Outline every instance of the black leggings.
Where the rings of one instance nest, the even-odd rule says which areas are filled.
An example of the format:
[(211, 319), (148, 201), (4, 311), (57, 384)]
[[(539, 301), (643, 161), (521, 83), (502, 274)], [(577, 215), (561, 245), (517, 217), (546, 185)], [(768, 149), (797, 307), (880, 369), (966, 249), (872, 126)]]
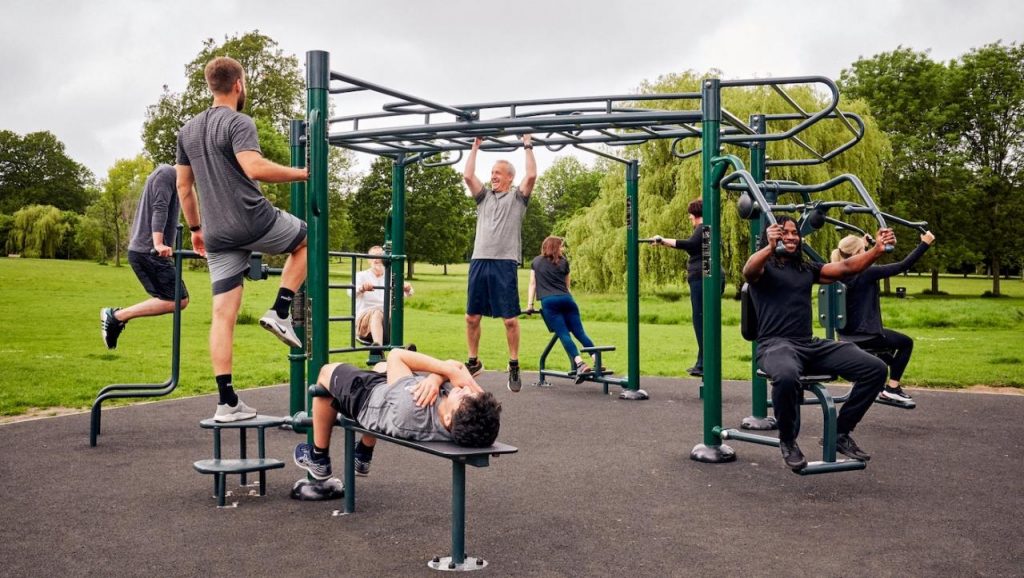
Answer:
[(889, 329), (883, 329), (881, 335), (871, 336), (859, 335), (841, 336), (841, 339), (852, 342), (864, 349), (887, 349), (895, 351), (889, 364), (891, 380), (900, 381), (905, 370), (910, 360), (914, 345), (913, 339), (906, 335)]
[(803, 339), (771, 338), (758, 342), (757, 357), (758, 364), (772, 382), (772, 398), (774, 413), (778, 423), (779, 439), (786, 442), (795, 441), (800, 405), (803, 395), (798, 376), (814, 374), (835, 374), (853, 382), (848, 400), (842, 406), (837, 417), (837, 433), (850, 433), (865, 415), (884, 385), (887, 369), (884, 362), (849, 343), (815, 338)]

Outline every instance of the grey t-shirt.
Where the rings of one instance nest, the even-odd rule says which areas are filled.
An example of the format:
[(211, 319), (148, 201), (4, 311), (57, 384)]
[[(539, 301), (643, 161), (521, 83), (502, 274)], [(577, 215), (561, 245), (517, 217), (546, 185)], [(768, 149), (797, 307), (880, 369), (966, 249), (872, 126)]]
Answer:
[(272, 227), (276, 219), (276, 210), (263, 195), (258, 184), (247, 176), (235, 157), (238, 152), (252, 151), (261, 152), (255, 124), (251, 117), (219, 105), (207, 110), (188, 121), (179, 132), (177, 148), (177, 164), (191, 165), (199, 194), (204, 241), (207, 249), (214, 252), (244, 246), (264, 236)]
[[(416, 385), (427, 376), (411, 375), (398, 380), (393, 384), (379, 385), (373, 389), (365, 406), (360, 412), (357, 420), (359, 424), (365, 428), (395, 437), (419, 441), (451, 441), (451, 435), (441, 422), (435, 404), (427, 407), (420, 407), (416, 405), (412, 392)], [(441, 385), (441, 396), (446, 396), (452, 387), (448, 382)]]
[(168, 164), (159, 164), (146, 180), (132, 226), (128, 250), (148, 254), (153, 247), (152, 232), (163, 231), (164, 244), (173, 247), (176, 239), (180, 208), (176, 187), (176, 170)]
[(509, 191), (502, 193), (493, 193), (489, 183), (484, 186), (479, 195), (474, 196), (477, 206), (477, 219), (474, 248), (472, 259), (491, 259), (520, 261), (522, 256), (521, 243), (521, 231), (523, 219), (526, 211), (529, 197), (523, 195), (518, 186), (512, 186)]

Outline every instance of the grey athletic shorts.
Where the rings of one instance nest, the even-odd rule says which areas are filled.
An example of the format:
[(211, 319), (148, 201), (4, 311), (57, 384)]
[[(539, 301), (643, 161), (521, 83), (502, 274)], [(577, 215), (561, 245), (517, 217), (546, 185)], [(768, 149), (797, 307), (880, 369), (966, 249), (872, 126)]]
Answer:
[(293, 215), (278, 209), (277, 218), (269, 231), (262, 237), (254, 242), (237, 248), (207, 253), (207, 260), (214, 295), (225, 293), (241, 285), (245, 273), (249, 268), (249, 261), (252, 251), (273, 255), (293, 252), (306, 239), (306, 223)]

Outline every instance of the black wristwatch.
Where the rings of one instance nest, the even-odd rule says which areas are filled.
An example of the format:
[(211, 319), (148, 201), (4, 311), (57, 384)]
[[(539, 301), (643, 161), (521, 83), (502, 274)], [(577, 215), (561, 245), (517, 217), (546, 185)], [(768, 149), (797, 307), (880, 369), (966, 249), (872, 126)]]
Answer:
[(196, 232), (201, 230), (201, 225), (196, 225), (194, 226), (189, 226), (189, 230), (192, 232)]
[(533, 145), (531, 144), (529, 145), (525, 145), (524, 148), (526, 150), (531, 150), (533, 149)]

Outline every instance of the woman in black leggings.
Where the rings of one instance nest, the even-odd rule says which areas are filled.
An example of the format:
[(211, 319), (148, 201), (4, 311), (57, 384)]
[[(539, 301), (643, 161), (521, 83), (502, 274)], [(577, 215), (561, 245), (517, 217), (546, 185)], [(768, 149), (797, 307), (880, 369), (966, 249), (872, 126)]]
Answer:
[[(913, 398), (899, 386), (903, 373), (909, 362), (913, 348), (913, 341), (909, 336), (883, 327), (881, 316), (878, 281), (908, 271), (936, 239), (930, 231), (921, 235), (921, 244), (902, 261), (884, 265), (873, 265), (861, 273), (844, 281), (847, 287), (846, 305), (847, 321), (843, 329), (838, 330), (841, 340), (852, 342), (865, 349), (886, 349), (894, 351), (889, 366), (890, 370), (888, 383), (878, 397), (899, 402), (909, 402)], [(831, 262), (838, 262), (863, 252), (867, 244), (865, 238), (851, 235), (841, 240), (837, 249), (831, 253)]]

